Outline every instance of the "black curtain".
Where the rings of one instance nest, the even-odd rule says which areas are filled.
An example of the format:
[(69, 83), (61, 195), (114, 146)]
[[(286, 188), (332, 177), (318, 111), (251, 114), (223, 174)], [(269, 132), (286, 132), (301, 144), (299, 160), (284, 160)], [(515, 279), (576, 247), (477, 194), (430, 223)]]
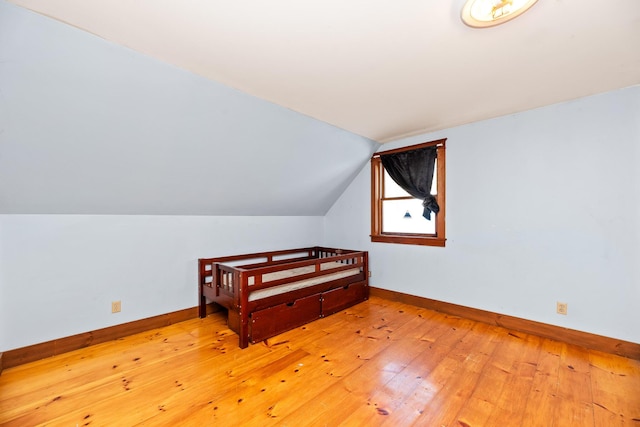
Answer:
[(382, 165), (396, 183), (413, 197), (423, 200), (423, 216), (430, 221), (432, 212), (439, 213), (439, 207), (434, 196), (431, 193), (431, 189), (437, 155), (437, 146), (432, 146), (413, 150), (381, 155), (381, 159)]

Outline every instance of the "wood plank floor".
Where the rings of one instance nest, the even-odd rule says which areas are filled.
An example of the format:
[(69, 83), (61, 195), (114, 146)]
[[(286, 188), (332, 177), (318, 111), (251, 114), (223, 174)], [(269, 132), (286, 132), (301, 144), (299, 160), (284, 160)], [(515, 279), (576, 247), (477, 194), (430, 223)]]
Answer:
[(581, 426), (640, 425), (640, 361), (623, 358), (374, 297), (370, 301), (240, 351), (236, 335), (226, 328), (223, 313), (215, 313), (204, 320), (196, 319), (5, 370), (0, 377), (0, 426), (133, 426), (137, 425), (306, 426)]

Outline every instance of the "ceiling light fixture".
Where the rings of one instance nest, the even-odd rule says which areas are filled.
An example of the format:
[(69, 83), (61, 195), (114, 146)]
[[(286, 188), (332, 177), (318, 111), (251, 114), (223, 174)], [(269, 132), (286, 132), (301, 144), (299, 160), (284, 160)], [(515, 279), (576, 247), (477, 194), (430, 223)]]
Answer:
[(494, 26), (508, 21), (520, 15), (533, 6), (538, 0), (467, 0), (462, 10), (461, 17), (463, 22), (470, 27), (481, 28)]

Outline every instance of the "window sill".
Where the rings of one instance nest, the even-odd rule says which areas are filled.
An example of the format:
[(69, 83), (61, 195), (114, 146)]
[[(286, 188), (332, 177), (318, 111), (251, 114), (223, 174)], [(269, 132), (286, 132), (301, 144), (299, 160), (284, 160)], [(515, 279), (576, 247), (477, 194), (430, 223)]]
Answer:
[(429, 246), (444, 247), (445, 245), (446, 239), (442, 238), (427, 236), (403, 235), (393, 235), (383, 234), (381, 235), (371, 235), (371, 240), (372, 242), (417, 245)]

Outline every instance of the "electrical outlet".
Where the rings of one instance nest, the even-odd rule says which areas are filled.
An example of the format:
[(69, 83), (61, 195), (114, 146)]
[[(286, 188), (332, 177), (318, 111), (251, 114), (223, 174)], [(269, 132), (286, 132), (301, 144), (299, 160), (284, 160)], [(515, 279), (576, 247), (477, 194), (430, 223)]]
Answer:
[(121, 301), (116, 301), (112, 302), (112, 313), (117, 313), (121, 311)]
[(567, 315), (568, 308), (568, 304), (563, 302), (557, 302), (557, 312), (558, 314)]

